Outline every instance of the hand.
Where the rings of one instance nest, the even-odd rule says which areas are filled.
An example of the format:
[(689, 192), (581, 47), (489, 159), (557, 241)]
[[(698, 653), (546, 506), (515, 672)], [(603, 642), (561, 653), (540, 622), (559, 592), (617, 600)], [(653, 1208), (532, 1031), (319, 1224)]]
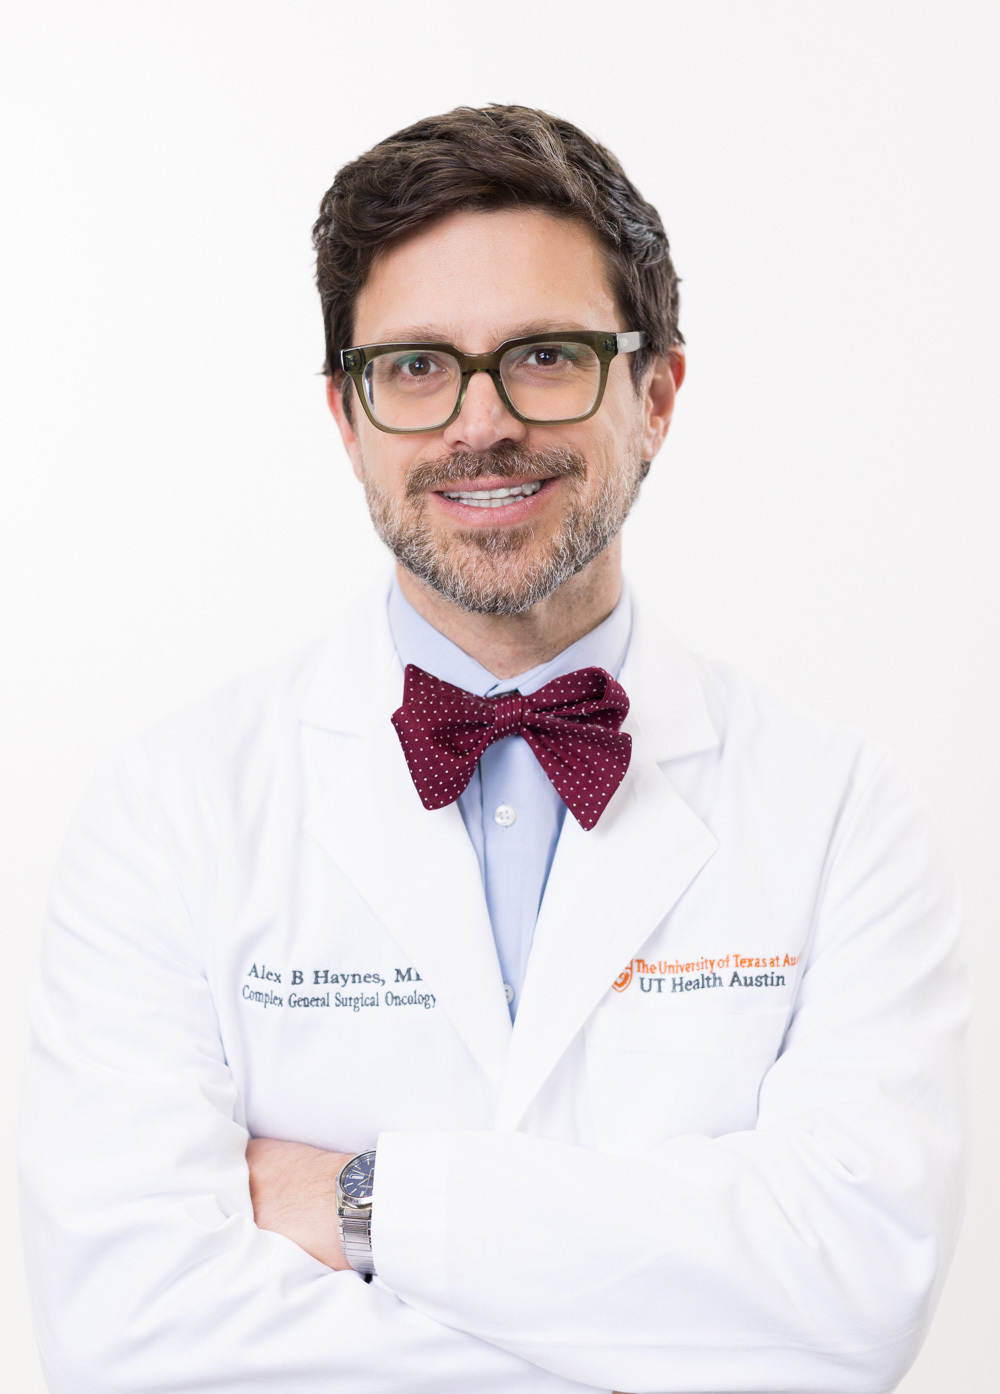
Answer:
[(255, 1224), (260, 1228), (282, 1234), (333, 1270), (346, 1270), (350, 1268), (340, 1246), (336, 1209), (336, 1176), (354, 1153), (338, 1154), (305, 1144), (266, 1138), (250, 1138), (246, 1151)]

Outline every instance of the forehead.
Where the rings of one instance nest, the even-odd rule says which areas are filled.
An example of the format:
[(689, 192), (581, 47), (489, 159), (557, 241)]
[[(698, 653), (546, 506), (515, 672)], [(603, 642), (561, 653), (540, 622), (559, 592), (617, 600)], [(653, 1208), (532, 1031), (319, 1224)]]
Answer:
[(602, 251), (593, 233), (578, 221), (535, 210), (514, 209), (484, 212), (461, 211), (436, 222), (388, 250), (375, 263), (357, 300), (354, 335), (357, 344), (442, 338), (471, 353), (486, 352), (506, 338), (549, 329), (624, 329), (611, 291)]

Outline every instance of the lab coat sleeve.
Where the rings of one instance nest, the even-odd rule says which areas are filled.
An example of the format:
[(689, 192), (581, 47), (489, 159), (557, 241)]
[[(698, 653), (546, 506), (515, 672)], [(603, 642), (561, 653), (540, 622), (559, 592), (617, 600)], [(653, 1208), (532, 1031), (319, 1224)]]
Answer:
[[(964, 1097), (961, 1048), (968, 1007), (966, 982), (955, 958), (957, 908), (950, 876), (940, 863), (926, 819), (893, 762), (886, 759), (844, 808), (818, 888), (810, 949), (784, 1047), (762, 1083), (756, 1129), (719, 1136), (677, 1136), (636, 1157), (614, 1157), (519, 1133), (380, 1136), (372, 1248), (386, 1284), (421, 1311), (563, 1375), (623, 1391), (879, 1391), (894, 1388), (919, 1349), (957, 1234), (964, 1187)], [(420, 1205), (429, 1192), (437, 1197), (433, 1212)]]
[(246, 1131), (238, 1124), (236, 1090), (226, 1063), (185, 889), (132, 779), (117, 765), (96, 782), (66, 844), (55, 881), (32, 1008), (32, 1027), (23, 1097), (20, 1154), (25, 1251), (41, 1355), (51, 1394), (200, 1394), (325, 1394), (339, 1388), (362, 1394), (475, 1390), (581, 1394), (581, 1385), (420, 1313), (378, 1282), (328, 1270), (289, 1240), (254, 1226), (245, 1159)]

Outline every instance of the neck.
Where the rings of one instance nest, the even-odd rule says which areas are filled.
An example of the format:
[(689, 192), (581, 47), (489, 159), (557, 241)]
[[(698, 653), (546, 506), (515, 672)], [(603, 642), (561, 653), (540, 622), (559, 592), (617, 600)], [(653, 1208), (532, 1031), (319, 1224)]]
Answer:
[(511, 677), (550, 660), (606, 619), (617, 603), (621, 593), (621, 539), (620, 534), (594, 560), (546, 599), (522, 614), (510, 616), (482, 615), (461, 610), (397, 563), (396, 571), (401, 591), (410, 604), (430, 624), (500, 680)]

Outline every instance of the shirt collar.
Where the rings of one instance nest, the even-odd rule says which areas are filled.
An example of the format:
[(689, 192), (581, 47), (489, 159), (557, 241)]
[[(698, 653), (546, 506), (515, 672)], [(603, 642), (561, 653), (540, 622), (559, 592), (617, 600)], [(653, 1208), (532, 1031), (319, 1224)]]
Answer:
[(413, 663), (438, 678), (480, 696), (491, 696), (516, 689), (526, 696), (568, 672), (587, 667), (601, 667), (617, 678), (627, 653), (632, 622), (631, 597), (624, 581), (620, 598), (611, 614), (601, 623), (545, 663), (507, 679), (499, 679), (461, 649), (421, 616), (405, 598), (394, 575), (388, 599), (388, 621), (394, 645), (402, 666)]

